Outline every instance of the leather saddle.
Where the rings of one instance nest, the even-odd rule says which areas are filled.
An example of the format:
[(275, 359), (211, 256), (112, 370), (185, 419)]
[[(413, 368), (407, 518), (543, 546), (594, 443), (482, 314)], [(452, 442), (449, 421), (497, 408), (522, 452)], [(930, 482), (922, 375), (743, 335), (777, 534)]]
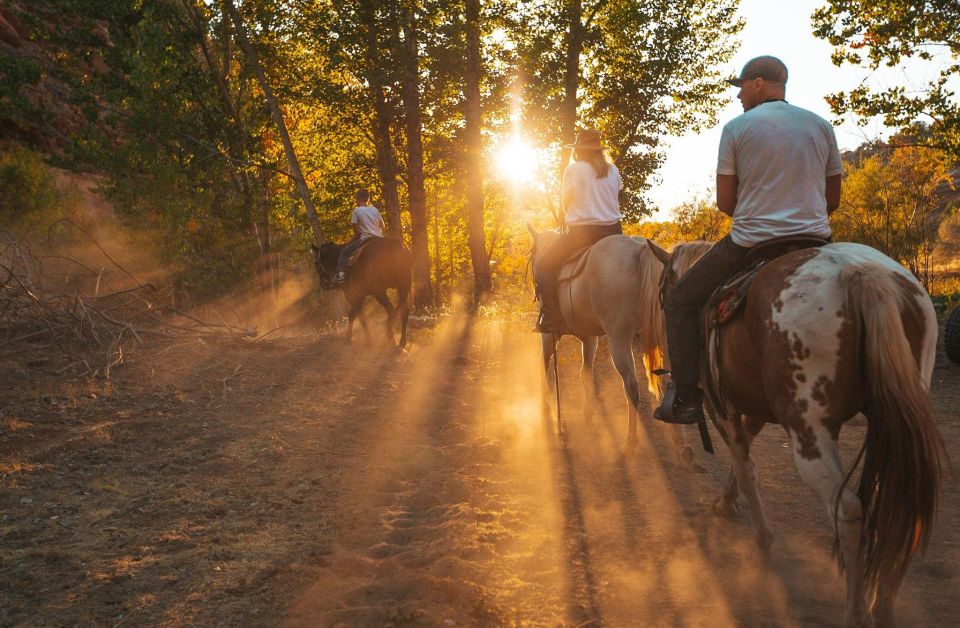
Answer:
[(591, 244), (575, 250), (568, 258), (561, 268), (559, 274), (559, 283), (568, 282), (580, 275), (585, 267), (588, 256), (587, 254), (593, 245)]
[(757, 275), (766, 264), (775, 259), (792, 252), (809, 248), (815, 248), (829, 244), (828, 240), (813, 236), (786, 236), (767, 241), (752, 247), (746, 257), (744, 270), (717, 288), (712, 294), (704, 308), (704, 330), (707, 331), (723, 325), (735, 317), (743, 308), (750, 286)]
[(363, 241), (361, 245), (349, 256), (347, 264), (348, 268), (353, 266), (357, 261), (367, 246), (372, 242), (379, 238), (375, 237), (370, 237)]

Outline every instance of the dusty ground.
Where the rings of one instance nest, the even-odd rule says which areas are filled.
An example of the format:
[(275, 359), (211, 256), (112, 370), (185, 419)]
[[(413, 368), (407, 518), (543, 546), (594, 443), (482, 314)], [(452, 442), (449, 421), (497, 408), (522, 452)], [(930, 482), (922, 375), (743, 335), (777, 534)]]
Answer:
[[(63, 371), (77, 356), (23, 351), (0, 360), (0, 625), (150, 624), (367, 625), (836, 625), (843, 613), (843, 584), (829, 556), (832, 538), (826, 515), (810, 490), (800, 484), (782, 432), (769, 428), (759, 437), (754, 456), (776, 541), (772, 562), (763, 565), (754, 548), (749, 513), (731, 521), (714, 518), (708, 506), (726, 478), (727, 456), (698, 454), (699, 472), (678, 468), (664, 431), (646, 421), (639, 452), (624, 455), (625, 407), (615, 374), (604, 359), (601, 368), (605, 405), (591, 426), (580, 417), (575, 341), (565, 340), (562, 373), (568, 440), (560, 446), (540, 415), (536, 336), (523, 331), (529, 322), (478, 321), (452, 316), (434, 329), (415, 329), (408, 354), (305, 332), (257, 342), (182, 339), (140, 350), (106, 379), (72, 379)], [(914, 562), (897, 605), (902, 625), (955, 626), (960, 620), (960, 482), (952, 475), (945, 482), (942, 512), (927, 556)], [(933, 399), (952, 458), (960, 460), (960, 368), (939, 358)], [(842, 434), (848, 461), (859, 445), (864, 424), (856, 423)]]

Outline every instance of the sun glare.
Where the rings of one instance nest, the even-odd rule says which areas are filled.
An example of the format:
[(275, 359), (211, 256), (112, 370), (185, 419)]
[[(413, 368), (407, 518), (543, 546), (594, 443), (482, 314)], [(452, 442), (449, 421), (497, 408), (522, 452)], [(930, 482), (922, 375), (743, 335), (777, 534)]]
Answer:
[(496, 166), (501, 177), (516, 183), (526, 183), (534, 180), (539, 164), (539, 159), (536, 149), (518, 138), (513, 138), (499, 148), (496, 154)]

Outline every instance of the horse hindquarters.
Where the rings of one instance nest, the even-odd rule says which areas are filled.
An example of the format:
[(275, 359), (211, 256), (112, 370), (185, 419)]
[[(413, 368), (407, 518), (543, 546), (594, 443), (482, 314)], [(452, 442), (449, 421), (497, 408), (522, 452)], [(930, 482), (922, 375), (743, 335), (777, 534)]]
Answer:
[[(893, 622), (893, 601), (913, 554), (927, 542), (937, 506), (941, 464), (946, 456), (941, 436), (934, 422), (927, 386), (933, 358), (930, 342), (923, 342), (931, 334), (932, 310), (921, 288), (876, 264), (859, 264), (844, 269), (841, 276), (847, 312), (860, 317), (865, 379), (868, 384), (868, 424), (863, 472), (858, 492), (864, 511), (861, 565), (852, 567), (861, 569), (868, 592), (877, 591), (872, 615), (879, 625)], [(911, 341), (925, 349), (916, 357), (911, 349)]]

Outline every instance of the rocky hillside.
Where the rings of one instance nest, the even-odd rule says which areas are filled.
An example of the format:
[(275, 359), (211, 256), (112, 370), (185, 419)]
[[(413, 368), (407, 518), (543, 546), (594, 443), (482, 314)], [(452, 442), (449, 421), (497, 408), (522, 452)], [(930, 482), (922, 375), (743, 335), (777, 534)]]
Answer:
[(67, 21), (51, 2), (44, 0), (8, 0), (0, 4), (0, 141), (21, 143), (51, 154), (62, 154), (86, 122), (87, 117), (73, 86), (110, 72), (102, 54), (113, 46), (106, 25), (103, 21), (80, 19)]

